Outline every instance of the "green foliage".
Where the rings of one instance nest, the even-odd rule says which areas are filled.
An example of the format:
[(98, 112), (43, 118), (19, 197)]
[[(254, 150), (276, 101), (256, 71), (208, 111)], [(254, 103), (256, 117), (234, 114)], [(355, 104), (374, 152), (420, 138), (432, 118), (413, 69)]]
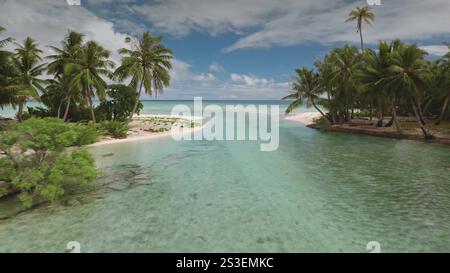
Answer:
[(13, 177), (15, 177), (17, 171), (16, 170), (13, 163), (9, 158), (5, 157), (6, 158), (0, 158), (0, 167), (1, 165), (0, 172), (0, 181), (12, 181)]
[(92, 131), (89, 126), (81, 125), (74, 125), (62, 122), (60, 119), (52, 118), (31, 118), (24, 122), (15, 124), (12, 131), (6, 132), (3, 136), (4, 140), (2, 141), (10, 145), (17, 142), (23, 149), (46, 150), (56, 150), (72, 146), (79, 146), (95, 142), (97, 140), (92, 136), (87, 138), (85, 134)]
[(100, 128), (104, 130), (105, 133), (112, 136), (116, 138), (126, 138), (127, 134), (129, 128), (127, 123), (126, 122), (116, 121), (105, 121), (100, 123)]
[(137, 103), (137, 107), (135, 113), (139, 113), (142, 108), (143, 108), (143, 104), (139, 101), (135, 90), (129, 86), (124, 85), (120, 84), (109, 85), (107, 92), (108, 99), (102, 102), (96, 109), (96, 113), (99, 120), (105, 120), (124, 121), (128, 119), (133, 110), (135, 104)]
[(92, 143), (99, 133), (96, 127), (87, 125), (71, 125), (54, 118), (32, 118), (26, 121), (14, 125), (11, 131), (2, 132), (0, 136), (0, 149), (6, 153), (0, 160), (1, 169), (0, 174), (0, 180), (10, 183), (13, 188), (20, 191), (20, 199), (25, 207), (30, 207), (36, 198), (42, 200), (55, 201), (64, 194), (66, 186), (84, 184), (94, 181), (97, 175), (94, 159), (88, 152), (82, 149), (66, 149), (67, 147), (76, 146)]
[(74, 146), (82, 146), (90, 144), (97, 142), (100, 136), (105, 134), (105, 132), (101, 127), (99, 124), (93, 123), (88, 123), (87, 125), (81, 124), (77, 124), (73, 125), (73, 129), (74, 127), (78, 134), (78, 136), (77, 140), (74, 144)]
[(320, 128), (320, 130), (326, 131), (327, 130), (331, 127), (331, 125), (328, 119), (324, 117), (321, 117), (313, 120), (316, 125)]

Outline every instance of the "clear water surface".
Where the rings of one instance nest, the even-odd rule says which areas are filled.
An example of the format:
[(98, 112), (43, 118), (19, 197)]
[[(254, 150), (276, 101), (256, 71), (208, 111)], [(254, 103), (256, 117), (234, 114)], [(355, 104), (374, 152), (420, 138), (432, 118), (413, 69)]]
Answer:
[[(83, 252), (334, 252), (367, 252), (366, 245), (368, 241), (379, 241), (383, 252), (446, 252), (450, 251), (450, 147), (418, 142), (314, 131), (297, 123), (283, 120), (280, 129), (280, 148), (274, 152), (260, 152), (258, 142), (250, 141), (174, 141), (170, 137), (131, 143), (114, 144), (89, 149), (97, 158), (98, 166), (109, 179), (124, 180), (130, 179), (130, 172), (139, 186), (110, 191), (87, 203), (70, 206), (46, 206), (23, 213), (9, 220), (0, 221), (0, 252), (31, 252), (36, 251), (63, 252), (68, 241), (79, 241)], [(175, 102), (145, 102), (145, 113), (168, 114)]]

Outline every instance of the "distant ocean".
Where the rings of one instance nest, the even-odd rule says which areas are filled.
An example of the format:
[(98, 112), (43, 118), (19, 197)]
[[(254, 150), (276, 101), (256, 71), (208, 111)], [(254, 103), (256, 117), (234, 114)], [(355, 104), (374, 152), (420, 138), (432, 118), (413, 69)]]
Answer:
[[(193, 106), (193, 100), (143, 100), (144, 107), (140, 114), (170, 114), (173, 106), (180, 104), (185, 104), (192, 108)], [(247, 105), (251, 104), (260, 105), (262, 104), (267, 105), (279, 105), (282, 112), (289, 105), (290, 101), (274, 100), (204, 100), (203, 103), (204, 105), (213, 104), (221, 105), (221, 106), (230, 104), (231, 105)], [(11, 118), (15, 116), (17, 109), (8, 106), (0, 110), (0, 117), (4, 117)], [(32, 101), (27, 103), (25, 107), (25, 112), (28, 107), (33, 107), (44, 106), (36, 101)], [(299, 112), (305, 111), (307, 108), (299, 108)], [(311, 111), (315, 111), (312, 108)]]

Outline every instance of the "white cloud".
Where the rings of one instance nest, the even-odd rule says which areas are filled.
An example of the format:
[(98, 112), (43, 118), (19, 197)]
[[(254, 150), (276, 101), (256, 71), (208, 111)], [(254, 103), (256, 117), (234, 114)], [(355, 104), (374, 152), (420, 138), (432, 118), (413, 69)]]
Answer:
[(209, 66), (208, 69), (209, 71), (219, 73), (224, 72), (225, 70), (221, 65), (216, 62), (212, 62)]
[(265, 87), (274, 83), (274, 81), (273, 80), (269, 80), (265, 78), (259, 78), (252, 74), (240, 74), (232, 73), (231, 75), (230, 73), (230, 78), (233, 82), (244, 85), (254, 87)]
[(151, 3), (139, 4), (132, 7), (134, 11), (144, 16), (153, 23), (154, 27), (178, 36), (183, 36), (188, 34), (193, 30), (206, 31), (214, 35), (226, 32), (234, 32), (239, 33), (243, 29), (262, 23), (272, 14), (274, 14), (283, 9), (283, 5), (279, 1), (265, 0), (229, 0), (225, 1), (221, 0), (170, 0), (168, 1), (158, 1)]
[[(29, 36), (38, 41), (45, 54), (53, 53), (46, 45), (51, 45), (60, 46), (60, 42), (67, 33), (68, 29), (74, 30), (86, 34), (85, 39), (93, 39), (112, 52), (112, 59), (117, 63), (121, 62), (117, 49), (128, 46), (125, 42), (126, 34), (114, 31), (113, 27), (113, 23), (100, 18), (82, 6), (71, 6), (67, 5), (65, 0), (41, 0), (37, 1), (17, 0), (0, 0), (0, 25), (7, 29), (5, 35), (13, 37), (19, 42)], [(173, 59), (173, 70), (171, 71), (172, 81), (175, 85), (192, 80), (193, 75), (190, 69), (190, 65), (178, 59)]]
[(211, 73), (200, 73), (202, 74), (195, 75), (191, 78), (194, 80), (198, 82), (200, 82), (201, 85), (208, 85), (213, 82), (216, 81), (216, 77)]
[(230, 78), (231, 82), (225, 85), (226, 89), (234, 90), (235, 92), (244, 93), (253, 93), (257, 96), (261, 96), (265, 99), (267, 95), (272, 98), (279, 98), (285, 93), (289, 90), (290, 82), (277, 82), (272, 79), (261, 78), (256, 76), (252, 74), (241, 74), (231, 73)]
[[(307, 42), (331, 43), (335, 42), (348, 41), (357, 43), (359, 38), (353, 23), (344, 23), (349, 11), (357, 5), (366, 5), (366, 0), (280, 0), (276, 1), (268, 0), (169, 0), (150, 3), (132, 5), (132, 10), (148, 20), (154, 28), (179, 36), (187, 35), (193, 31), (203, 31), (215, 35), (228, 32), (233, 32), (243, 36), (223, 51), (227, 52), (245, 48), (254, 48), (295, 45)], [(450, 15), (450, 2), (446, 0), (383, 0), (381, 6), (373, 7), (376, 17), (375, 25), (363, 29), (364, 37), (368, 43), (374, 43), (380, 40), (403, 39), (420, 40), (449, 35)]]
[(443, 56), (449, 52), (449, 47), (448, 47), (444, 45), (429, 45), (427, 46), (420, 46), (420, 48), (424, 50), (430, 54), (436, 56)]
[[(266, 23), (262, 29), (240, 39), (235, 43), (223, 51), (227, 52), (238, 49), (254, 47), (268, 47), (276, 45), (293, 45), (311, 41), (325, 43), (344, 41), (357, 42), (359, 37), (356, 33), (354, 24), (344, 22), (348, 11), (354, 7), (353, 3), (349, 4), (338, 0), (334, 9), (324, 9), (314, 13), (289, 13), (284, 16)], [(432, 38), (436, 36), (448, 36), (450, 33), (447, 26), (450, 25), (450, 2), (446, 0), (432, 0), (428, 1), (416, 0), (406, 1), (383, 1), (381, 7), (374, 7), (376, 22), (372, 27), (366, 26), (363, 30), (365, 41), (369, 43), (374, 43), (380, 40), (403, 39), (419, 40)]]
[(61, 41), (67, 33), (69, 29), (84, 33), (86, 40), (91, 39), (96, 41), (106, 48), (111, 51), (113, 60), (117, 62), (121, 59), (117, 51), (120, 47), (126, 47), (125, 41), (126, 34), (115, 32), (112, 23), (101, 19), (86, 9), (81, 6), (71, 6), (67, 4), (65, 0), (41, 0), (37, 1), (15, 0), (0, 0), (1, 9), (0, 24), (7, 29), (7, 35), (14, 37), (19, 43), (28, 36), (38, 41), (41, 47), (47, 55), (51, 52), (47, 45), (59, 46)]

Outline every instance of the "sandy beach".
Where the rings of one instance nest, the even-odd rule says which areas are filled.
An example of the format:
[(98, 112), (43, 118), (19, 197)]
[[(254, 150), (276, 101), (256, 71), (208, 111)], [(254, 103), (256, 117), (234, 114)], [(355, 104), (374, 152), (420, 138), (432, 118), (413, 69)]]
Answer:
[(296, 121), (301, 123), (307, 126), (308, 125), (310, 125), (314, 123), (314, 119), (320, 118), (321, 114), (318, 112), (302, 112), (304, 113), (299, 113), (286, 116), (285, 119), (287, 120)]
[(149, 126), (145, 124), (145, 120), (146, 121), (153, 118), (167, 118), (169, 119), (174, 118), (186, 121), (187, 122), (195, 122), (199, 124), (193, 128), (184, 128), (182, 132), (176, 133), (177, 135), (184, 134), (190, 134), (197, 131), (202, 129), (201, 122), (202, 117), (190, 116), (162, 115), (140, 115), (135, 117), (134, 117), (132, 122), (130, 122), (130, 128), (128, 134), (126, 138), (115, 138), (108, 136), (104, 136), (100, 138), (98, 142), (85, 146), (88, 147), (95, 147), (110, 144), (122, 143), (145, 140), (153, 139), (172, 136), (171, 130), (162, 132), (153, 132), (149, 131)]

